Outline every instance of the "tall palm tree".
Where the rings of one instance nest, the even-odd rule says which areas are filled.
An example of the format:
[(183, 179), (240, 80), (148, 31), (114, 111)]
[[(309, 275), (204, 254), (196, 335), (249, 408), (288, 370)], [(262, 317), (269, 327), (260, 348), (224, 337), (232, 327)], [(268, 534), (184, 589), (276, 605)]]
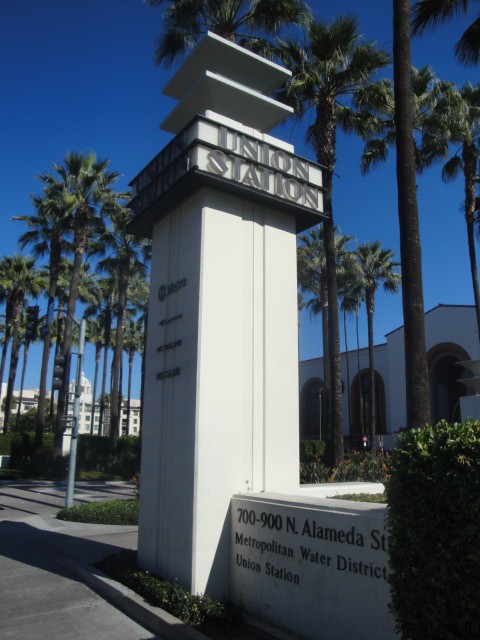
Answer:
[(87, 340), (94, 345), (95, 351), (95, 366), (93, 387), (92, 394), (92, 402), (90, 424), (90, 434), (93, 435), (94, 431), (95, 406), (97, 395), (97, 385), (99, 368), (102, 352), (104, 345), (104, 330), (103, 323), (99, 317), (94, 318), (89, 318), (87, 321)]
[(356, 252), (361, 270), (367, 314), (368, 330), (369, 372), (369, 385), (370, 389), (369, 410), (370, 450), (375, 451), (376, 418), (375, 375), (374, 352), (373, 321), (375, 305), (375, 292), (382, 283), (384, 290), (393, 293), (397, 292), (400, 282), (400, 275), (394, 270), (400, 264), (392, 260), (394, 253), (390, 250), (382, 249), (380, 241), (358, 245)]
[(407, 427), (420, 427), (431, 420), (427, 360), (426, 355), (421, 250), (416, 189), (416, 168), (413, 138), (413, 122), (410, 41), (410, 0), (393, 0), (393, 28), (395, 123), (398, 199), (398, 208), (400, 237), (403, 314), (404, 318)]
[[(339, 279), (339, 288), (341, 299), (341, 308), (343, 315), (344, 335), (346, 362), (347, 386), (346, 384), (347, 397), (349, 433), (352, 433), (351, 407), (350, 394), (350, 362), (348, 345), (347, 324), (346, 320), (348, 315), (354, 313), (355, 317), (357, 345), (357, 374), (360, 373), (359, 357), (360, 357), (358, 321), (360, 304), (364, 299), (364, 293), (362, 284), (361, 270), (354, 252), (348, 252), (345, 256), (343, 270)], [(360, 382), (360, 375), (357, 380)]]
[(136, 275), (146, 276), (146, 266), (142, 259), (146, 259), (144, 252), (145, 243), (143, 239), (131, 235), (126, 232), (127, 227), (131, 219), (131, 210), (117, 204), (116, 206), (109, 208), (109, 215), (112, 225), (102, 236), (109, 254), (100, 264), (101, 268), (107, 267), (116, 269), (118, 280), (118, 296), (116, 304), (117, 323), (114, 350), (110, 410), (110, 436), (112, 448), (115, 449), (120, 430), (120, 419), (119, 400), (121, 392), (120, 386), (120, 372), (123, 348), (124, 323), (128, 297), (128, 281)]
[(107, 276), (98, 280), (98, 294), (95, 301), (88, 305), (85, 314), (86, 317), (97, 316), (102, 325), (103, 337), (103, 356), (102, 375), (100, 399), (100, 409), (98, 430), (98, 434), (102, 435), (104, 431), (104, 423), (107, 393), (106, 389), (107, 383), (108, 357), (108, 353), (111, 346), (112, 324), (118, 289), (118, 274), (113, 265), (103, 265), (103, 269), (107, 272)]
[(128, 377), (127, 394), (126, 419), (127, 429), (130, 422), (131, 391), (132, 375), (132, 371), (135, 353), (141, 353), (143, 349), (143, 342), (144, 338), (143, 327), (143, 321), (141, 318), (137, 319), (129, 318), (125, 324), (124, 337), (124, 349), (128, 356)]
[(473, 86), (467, 83), (459, 90), (452, 86), (438, 103), (437, 112), (440, 126), (423, 140), (427, 152), (435, 158), (439, 156), (448, 157), (450, 143), (454, 144), (455, 149), (453, 154), (444, 165), (442, 171), (442, 180), (447, 181), (455, 179), (459, 174), (463, 173), (465, 198), (464, 206), (470, 266), (477, 320), (477, 330), (480, 337), (480, 295), (474, 233), (476, 205), (476, 192), (478, 180), (478, 164), (480, 156), (480, 84)]
[[(73, 267), (68, 300), (63, 345), (63, 355), (68, 357), (71, 349), (73, 317), (75, 313), (81, 269), (90, 241), (104, 230), (103, 218), (98, 213), (104, 203), (113, 203), (126, 194), (115, 194), (112, 189), (120, 173), (107, 170), (108, 160), (98, 160), (93, 152), (84, 155), (69, 152), (61, 165), (57, 164), (52, 165), (60, 179), (49, 174), (43, 174), (39, 176), (61, 202), (72, 213), (73, 243)], [(58, 420), (63, 416), (67, 389), (66, 387), (59, 392), (58, 405)]]
[(299, 0), (145, 0), (152, 7), (166, 5), (163, 14), (164, 33), (157, 38), (154, 56), (155, 63), (168, 67), (196, 43), (201, 36), (210, 31), (231, 41), (259, 51), (266, 42), (259, 34), (277, 33), (281, 27), (290, 24), (298, 24), (305, 19), (309, 12), (303, 1)]
[[(421, 34), (428, 28), (434, 28), (438, 25), (448, 21), (458, 14), (466, 14), (468, 10), (475, 2), (467, 0), (418, 0), (414, 5), (412, 11), (412, 25), (414, 34)], [(454, 50), (455, 54), (459, 61), (465, 65), (472, 65), (477, 64), (480, 58), (480, 12), (479, 17), (467, 28), (455, 46)]]
[(7, 389), (5, 400), (4, 419), (4, 431), (8, 430), (11, 413), (14, 385), (18, 362), (20, 347), (20, 329), (26, 297), (38, 297), (46, 285), (46, 273), (35, 268), (35, 258), (19, 255), (3, 258), (0, 264), (0, 285), (7, 293), (11, 316), (6, 319), (12, 328), (12, 341)]
[(330, 23), (317, 19), (309, 19), (305, 27), (303, 41), (287, 40), (282, 44), (279, 54), (294, 74), (282, 97), (289, 97), (300, 115), (311, 109), (314, 114), (314, 121), (308, 130), (308, 138), (315, 150), (318, 162), (325, 167), (324, 176), (324, 209), (330, 216), (324, 223), (324, 236), (329, 305), (328, 326), (331, 379), (331, 416), (333, 439), (332, 463), (337, 464), (343, 456), (342, 407), (342, 390), (334, 228), (332, 195), (333, 191), (333, 176), (336, 160), (336, 141), (337, 127), (341, 125), (339, 114), (348, 108), (348, 102), (357, 91), (372, 81), (376, 72), (390, 63), (388, 54), (373, 43), (362, 42), (357, 18), (349, 15), (339, 17)]
[(144, 395), (145, 377), (145, 365), (146, 343), (148, 324), (148, 309), (150, 289), (149, 279), (143, 278), (133, 278), (130, 282), (128, 297), (131, 301), (136, 312), (140, 314), (138, 318), (142, 324), (142, 333), (143, 331), (142, 345), (140, 350), (141, 354), (141, 374), (140, 397), (140, 423), (139, 427), (141, 431), (143, 420)]
[[(386, 78), (358, 92), (355, 98), (356, 113), (344, 113), (344, 125), (367, 139), (361, 160), (361, 170), (365, 175), (373, 167), (387, 160), (390, 148), (394, 147), (396, 141), (394, 92), (392, 82)], [(429, 67), (411, 68), (411, 89), (413, 144), (416, 170), (419, 174), (437, 158), (432, 146), (428, 153), (423, 153), (422, 141), (424, 137), (433, 135), (442, 129), (437, 113), (438, 105), (447, 91), (452, 87), (451, 83), (442, 82)]]
[[(323, 364), (324, 373), (323, 388), (323, 424), (327, 425), (327, 439), (329, 451), (333, 445), (333, 435), (331, 431), (330, 408), (331, 382), (330, 357), (328, 339), (328, 326), (329, 304), (325, 246), (324, 239), (324, 229), (321, 225), (312, 229), (306, 234), (299, 238), (303, 244), (297, 248), (298, 281), (302, 292), (312, 295), (305, 304), (313, 316), (321, 314), (322, 320)], [(347, 245), (354, 237), (337, 233), (338, 229), (335, 229), (335, 242), (336, 270), (342, 272), (344, 267), (344, 260), (348, 254)]]
[[(23, 249), (28, 245), (32, 245), (34, 257), (41, 257), (47, 254), (49, 259), (48, 270), (49, 275), (47, 319), (48, 326), (53, 318), (53, 310), (61, 260), (63, 253), (69, 250), (71, 246), (68, 240), (68, 234), (70, 230), (71, 212), (55, 196), (55, 189), (46, 187), (44, 197), (29, 196), (35, 208), (35, 214), (15, 216), (11, 219), (21, 221), (27, 224), (28, 230), (19, 237), (19, 245)], [(41, 447), (45, 423), (47, 376), (51, 345), (50, 331), (46, 331), (43, 337), (43, 351), (39, 387), (39, 393), (35, 432), (35, 447)]]

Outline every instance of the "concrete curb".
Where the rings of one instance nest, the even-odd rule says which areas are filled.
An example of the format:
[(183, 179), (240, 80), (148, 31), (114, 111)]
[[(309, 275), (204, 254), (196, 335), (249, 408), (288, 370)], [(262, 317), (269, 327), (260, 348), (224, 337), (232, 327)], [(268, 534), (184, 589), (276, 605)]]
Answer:
[(162, 609), (148, 604), (137, 594), (127, 587), (115, 581), (99, 570), (90, 565), (79, 563), (68, 557), (57, 557), (56, 561), (68, 571), (79, 578), (85, 584), (99, 595), (125, 613), (153, 633), (160, 636), (166, 640), (211, 640), (207, 636), (184, 623), (180, 620)]

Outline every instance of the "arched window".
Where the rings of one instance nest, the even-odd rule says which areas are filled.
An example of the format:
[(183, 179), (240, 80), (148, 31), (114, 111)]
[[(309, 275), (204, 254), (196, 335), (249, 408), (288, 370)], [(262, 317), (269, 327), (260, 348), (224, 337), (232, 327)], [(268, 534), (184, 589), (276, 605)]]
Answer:
[[(369, 414), (371, 397), (370, 388), (370, 377), (369, 370), (365, 369), (355, 376), (351, 386), (351, 392), (350, 396), (352, 420), (351, 435), (357, 435), (368, 434), (370, 430), (369, 419)], [(386, 433), (386, 414), (385, 389), (383, 380), (379, 373), (375, 370), (375, 400), (376, 434), (382, 434)]]
[(450, 421), (460, 421), (460, 413), (459, 398), (474, 393), (458, 380), (462, 377), (469, 377), (463, 367), (459, 366), (457, 362), (470, 359), (468, 353), (461, 347), (453, 343), (443, 343), (437, 345), (428, 352), (427, 357), (429, 373), (430, 394), (432, 421), (435, 423), (442, 419)]
[(302, 389), (300, 407), (300, 437), (308, 439), (318, 439), (322, 437), (322, 426), (323, 404), (322, 392), (323, 388), (323, 381), (317, 378), (312, 378), (305, 383)]

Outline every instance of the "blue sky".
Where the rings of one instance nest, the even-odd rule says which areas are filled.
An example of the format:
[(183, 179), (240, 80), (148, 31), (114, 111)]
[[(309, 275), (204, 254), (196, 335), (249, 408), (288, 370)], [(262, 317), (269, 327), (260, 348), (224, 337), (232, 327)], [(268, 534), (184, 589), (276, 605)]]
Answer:
[[(35, 175), (50, 170), (53, 162), (61, 162), (67, 151), (95, 151), (100, 158), (109, 158), (111, 168), (122, 172), (119, 188), (126, 188), (129, 181), (172, 137), (159, 129), (159, 124), (175, 103), (161, 95), (161, 89), (172, 73), (154, 66), (152, 59), (154, 37), (162, 32), (161, 10), (152, 8), (137, 0), (2, 0), (0, 11), (0, 138), (1, 142), (0, 173), (2, 178), (0, 256), (13, 253), (17, 247), (17, 237), (25, 229), (21, 223), (11, 221), (12, 216), (32, 212), (28, 194), (40, 194), (41, 187)], [(443, 185), (439, 165), (427, 171), (417, 182), (423, 254), (425, 310), (440, 303), (473, 304), (465, 226), (461, 211), (462, 182)], [(333, 199), (335, 220), (343, 233), (355, 236), (360, 243), (379, 239), (399, 257), (399, 241), (394, 157), (366, 177), (360, 175), (359, 164), (363, 144), (353, 137), (339, 134)], [(472, 15), (458, 18), (448, 26), (413, 42), (412, 63), (418, 67), (429, 64), (442, 79), (454, 81), (459, 85), (467, 81), (478, 82), (478, 68), (463, 68), (455, 62), (451, 49)], [(329, 19), (347, 11), (359, 15), (361, 32), (390, 51), (392, 47), (392, 4), (389, 0), (360, 2), (352, 0), (338, 0), (334, 3), (314, 1), (309, 3), (316, 13)], [(401, 296), (379, 293), (375, 312), (375, 341), (383, 343), (385, 334), (402, 324)], [(321, 354), (321, 322), (302, 314), (300, 324), (300, 358), (311, 358)], [(308, 121), (298, 124), (289, 121), (271, 133), (292, 143), (299, 154), (314, 159), (313, 151), (304, 143), (304, 132)], [(26, 386), (37, 386), (38, 368), (30, 365)], [(361, 345), (366, 346), (366, 323), (362, 312)], [(40, 348), (35, 347), (32, 354), (33, 361), (39, 360)], [(137, 364), (134, 394), (139, 389)], [(86, 372), (91, 379), (92, 365), (87, 363)]]

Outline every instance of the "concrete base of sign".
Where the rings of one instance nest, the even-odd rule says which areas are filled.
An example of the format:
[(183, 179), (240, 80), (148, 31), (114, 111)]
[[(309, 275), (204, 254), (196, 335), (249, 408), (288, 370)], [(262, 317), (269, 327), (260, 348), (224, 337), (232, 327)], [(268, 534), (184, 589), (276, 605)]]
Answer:
[(232, 594), (234, 601), (244, 604), (248, 612), (311, 640), (344, 640), (349, 637), (358, 640), (392, 640), (398, 637), (394, 630), (394, 621), (388, 610), (389, 601), (387, 539), (385, 524), (385, 506), (272, 493), (237, 495), (232, 499), (232, 550), (231, 554)]
[(224, 597), (229, 592), (230, 525), (230, 499), (235, 492), (274, 490), (293, 492), (298, 486), (298, 377), (295, 219), (291, 215), (209, 188), (201, 188), (157, 223), (153, 228), (152, 289), (149, 308), (146, 366), (139, 533), (139, 564), (196, 591)]

